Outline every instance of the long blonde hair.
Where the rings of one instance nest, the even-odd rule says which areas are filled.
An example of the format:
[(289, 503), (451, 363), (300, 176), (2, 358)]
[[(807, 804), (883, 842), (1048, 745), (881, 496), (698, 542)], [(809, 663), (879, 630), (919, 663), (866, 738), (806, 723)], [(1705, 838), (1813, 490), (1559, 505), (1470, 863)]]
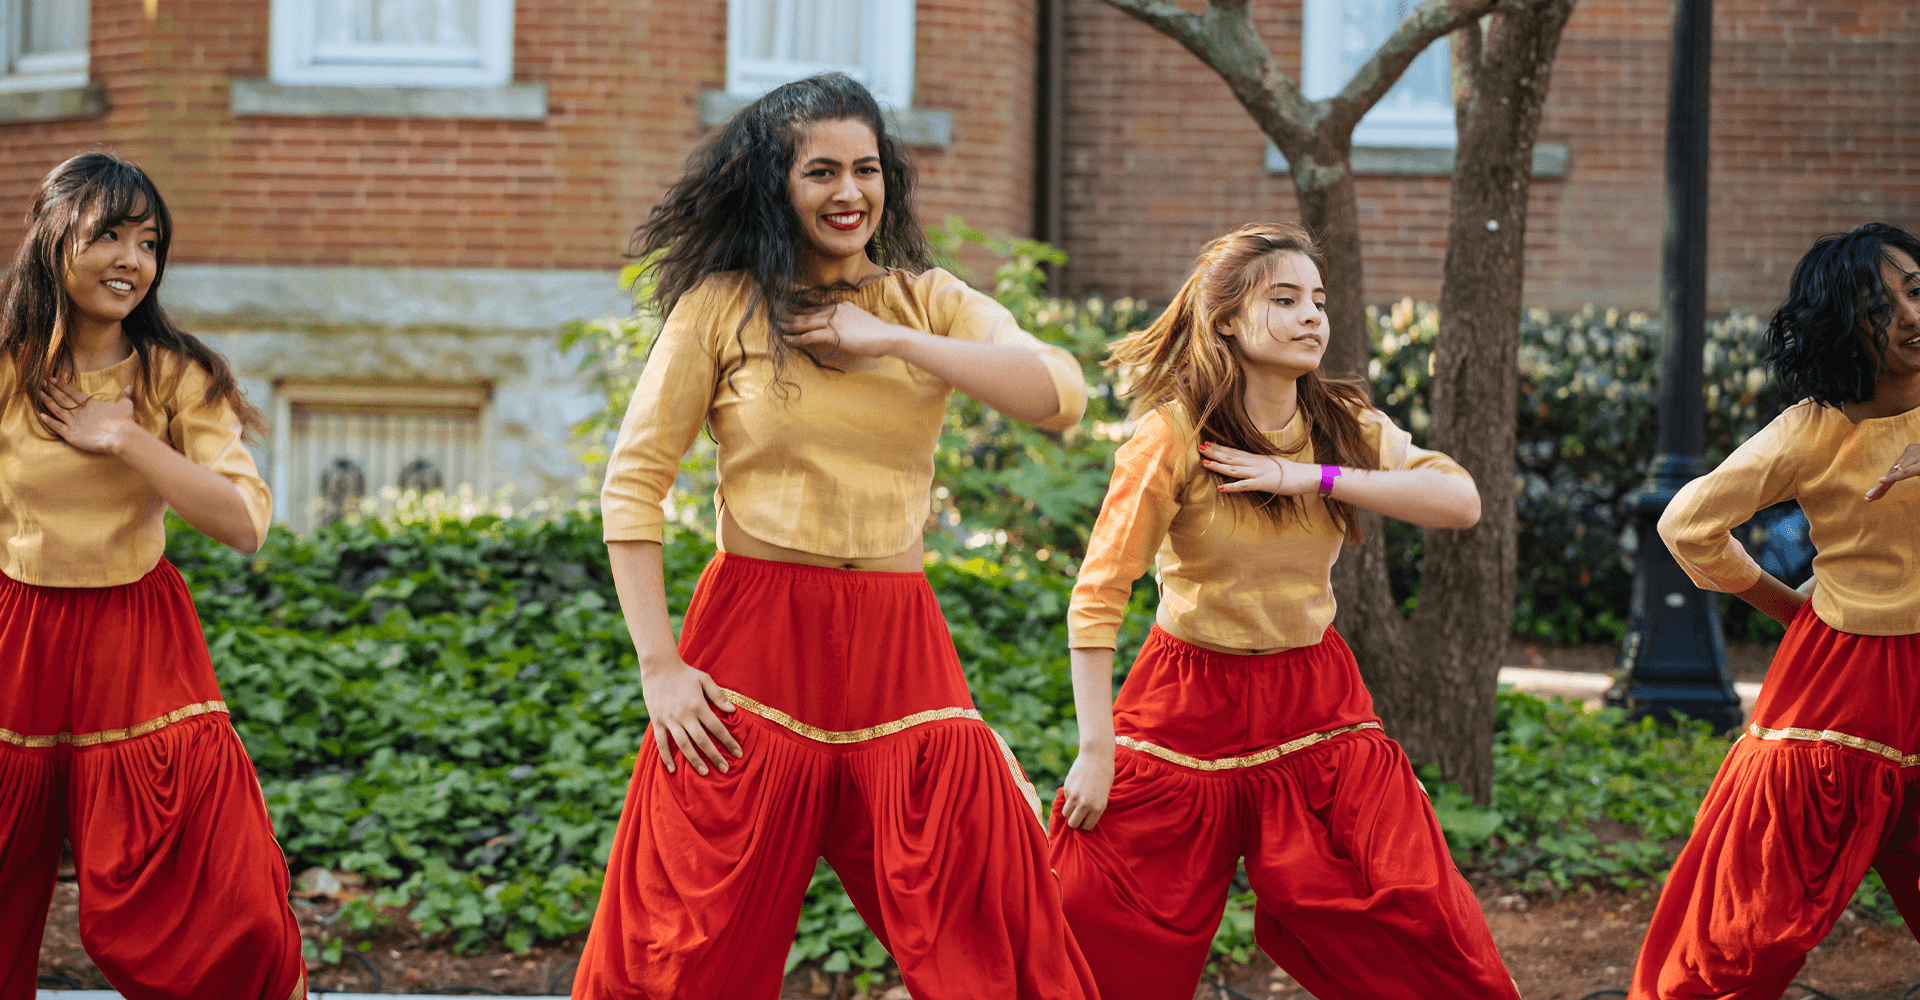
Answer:
[[(1202, 438), (1254, 454), (1276, 455), (1280, 453), (1253, 422), (1245, 407), (1246, 378), (1236, 338), (1223, 333), (1244, 313), (1271, 273), (1276, 256), (1287, 253), (1303, 254), (1324, 274), (1326, 261), (1304, 227), (1287, 223), (1248, 224), (1211, 242), (1200, 255), (1172, 302), (1152, 324), (1111, 344), (1106, 365), (1121, 372), (1136, 417), (1170, 403), (1180, 402)], [(1378, 468), (1380, 459), (1356, 412), (1370, 406), (1370, 393), (1359, 379), (1329, 378), (1315, 369), (1297, 379), (1298, 405), (1308, 428), (1315, 461), (1357, 468)], [(1223, 495), (1276, 521), (1307, 515), (1306, 498), (1251, 491)], [(1351, 504), (1326, 498), (1330, 514), (1349, 541), (1359, 544), (1363, 539)]]

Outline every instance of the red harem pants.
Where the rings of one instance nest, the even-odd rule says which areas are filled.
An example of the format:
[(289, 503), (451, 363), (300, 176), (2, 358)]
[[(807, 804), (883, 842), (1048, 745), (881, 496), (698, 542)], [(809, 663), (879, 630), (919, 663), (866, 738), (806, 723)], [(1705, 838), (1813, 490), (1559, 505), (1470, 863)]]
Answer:
[(772, 1000), (777, 995), (805, 893), (819, 857), (831, 863), (862, 916), (894, 957), (915, 1000), (1073, 1000), (1096, 997), (1091, 974), (1069, 934), (1030, 787), (1006, 748), (973, 707), (944, 619), (924, 575), (815, 568), (721, 554), (703, 572), (681, 631), (680, 655), (730, 691), (736, 711), (720, 714), (744, 752), (726, 771), (700, 775), (682, 762), (669, 774), (658, 759), (652, 727), (644, 737), (610, 857), (603, 895), (575, 976), (575, 998)]
[(0, 575), (0, 901), (0, 1000), (26, 1000), (35, 996), (40, 942), (64, 840), (71, 842), (78, 880), (79, 930), (89, 956), (128, 1000), (286, 1000), (303, 974), (299, 929), (287, 902), (288, 876), (251, 762), (228, 721), (191, 596), (177, 571), (164, 561), (136, 583), (99, 589), (30, 586)]
[(1836, 631), (1819, 619), (1809, 602), (1802, 606), (1775, 656), (1746, 734), (1734, 746), (1699, 808), (1695, 827), (1665, 884), (1636, 965), (1631, 995), (1635, 1000), (1711, 998), (1774, 1000), (1786, 990), (1810, 950), (1826, 938), (1870, 866), (1879, 871), (1910, 930), (1920, 923), (1920, 636), (1862, 636)]
[(1089, 832), (1067, 827), (1056, 803), (1051, 832), (1052, 856), (1065, 892), (1068, 918), (1105, 997), (1132, 1000), (1191, 1000), (1242, 857), (1257, 899), (1255, 941), (1288, 973), (1320, 1000), (1431, 1000), (1438, 997), (1518, 1000), (1475, 899), (1455, 868), (1427, 798), (1399, 745), (1383, 735), (1349, 649), (1331, 628), (1319, 644), (1261, 656), (1219, 655), (1154, 628), (1114, 706), (1117, 741), (1114, 782), (1106, 811)]

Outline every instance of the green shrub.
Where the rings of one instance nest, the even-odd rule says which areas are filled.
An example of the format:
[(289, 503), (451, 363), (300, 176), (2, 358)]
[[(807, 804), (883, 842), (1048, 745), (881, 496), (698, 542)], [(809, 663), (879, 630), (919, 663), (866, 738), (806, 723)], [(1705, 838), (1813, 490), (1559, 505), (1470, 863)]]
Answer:
[[(1657, 436), (1658, 322), (1643, 315), (1590, 308), (1566, 315), (1531, 309), (1522, 320), (1520, 349), (1515, 500), (1518, 518), (1518, 582), (1513, 628), (1518, 635), (1558, 642), (1619, 642), (1624, 632), (1638, 539), (1623, 500), (1644, 481)], [(1768, 382), (1758, 352), (1762, 326), (1756, 318), (1738, 313), (1709, 323), (1705, 359), (1707, 461), (1716, 464), (1774, 415), (1782, 403)], [(1367, 310), (1376, 353), (1369, 372), (1378, 405), (1423, 442), (1430, 418), (1426, 409), (1438, 315), (1431, 306), (1404, 301), (1389, 310)], [(1387, 532), (1395, 594), (1408, 602), (1417, 594), (1421, 530), (1389, 521)], [(1739, 602), (1727, 601), (1725, 611), (1730, 638), (1775, 640), (1784, 632), (1776, 623)]]

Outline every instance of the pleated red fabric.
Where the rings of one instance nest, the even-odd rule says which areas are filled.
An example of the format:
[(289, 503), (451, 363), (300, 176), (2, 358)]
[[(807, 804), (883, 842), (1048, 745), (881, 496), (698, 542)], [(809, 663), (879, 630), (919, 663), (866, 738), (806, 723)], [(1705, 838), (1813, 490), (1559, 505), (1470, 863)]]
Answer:
[(139, 582), (108, 588), (41, 588), (0, 577), (0, 782), (0, 953), (0, 1000), (34, 997), (40, 941), (63, 841), (72, 843), (79, 884), (79, 926), (82, 942), (112, 985), (130, 1000), (179, 1000), (209, 997), (285, 1000), (303, 973), (298, 925), (287, 903), (288, 875), (251, 762), (228, 721), (189, 592), (179, 574), (164, 561)]
[(1634, 1000), (1777, 999), (1803, 967), (1807, 953), (1827, 937), (1870, 867), (1879, 870), (1910, 929), (1920, 936), (1920, 675), (1920, 636), (1864, 636), (1835, 631), (1813, 612), (1811, 602), (1802, 606), (1775, 656), (1747, 732), (1732, 749), (1698, 811), (1695, 829), (1666, 881), (1636, 965), (1631, 994)]
[(1068, 828), (1056, 807), (1051, 827), (1052, 859), (1063, 883), (1068, 919), (1105, 996), (1144, 1000), (1191, 1000), (1242, 857), (1256, 898), (1256, 943), (1320, 1000), (1428, 1000), (1433, 997), (1518, 998), (1473, 895), (1455, 868), (1430, 805), (1402, 750), (1382, 733), (1350, 651), (1333, 629), (1317, 644), (1263, 656), (1227, 656), (1194, 646), (1154, 629), (1116, 700), (1116, 776), (1106, 812), (1090, 832)]
[(575, 977), (574, 997), (660, 1000), (776, 997), (815, 859), (831, 863), (863, 917), (891, 952), (916, 1000), (1095, 998), (1092, 977), (1068, 930), (1025, 778), (1002, 743), (975, 711), (936, 600), (922, 574), (887, 574), (814, 568), (721, 554), (703, 574), (681, 632), (680, 655), (733, 692), (738, 709), (722, 718), (744, 750), (725, 773), (697, 774), (682, 761), (671, 774), (660, 764), (651, 728), (644, 737), (609, 862), (604, 892)]

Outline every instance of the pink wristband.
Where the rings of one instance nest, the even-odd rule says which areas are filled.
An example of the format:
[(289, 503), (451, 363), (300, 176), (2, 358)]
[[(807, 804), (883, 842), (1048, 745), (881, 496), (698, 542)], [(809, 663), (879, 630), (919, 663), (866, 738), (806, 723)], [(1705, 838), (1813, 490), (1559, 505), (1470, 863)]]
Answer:
[(1322, 464), (1321, 469), (1321, 479), (1318, 492), (1324, 496), (1330, 496), (1335, 479), (1341, 475), (1343, 470), (1338, 466)]

